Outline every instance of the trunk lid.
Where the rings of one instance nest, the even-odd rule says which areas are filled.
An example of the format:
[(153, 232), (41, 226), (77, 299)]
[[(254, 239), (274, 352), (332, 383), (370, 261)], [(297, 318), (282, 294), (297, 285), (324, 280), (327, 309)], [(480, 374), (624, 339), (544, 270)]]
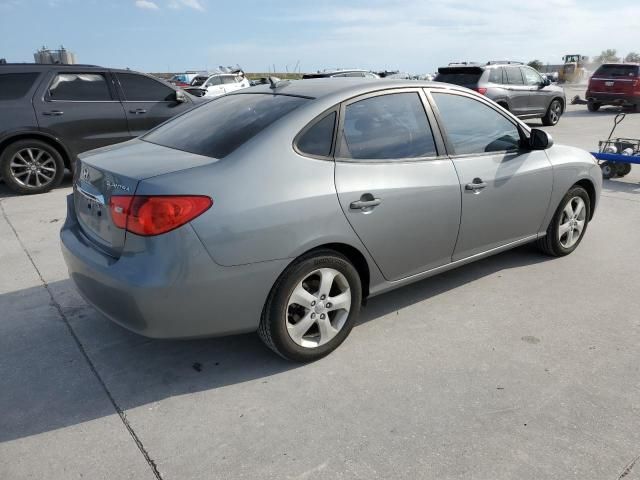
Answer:
[[(82, 231), (100, 250), (116, 258), (120, 256), (126, 239), (126, 231), (115, 226), (112, 220), (109, 205), (111, 197), (117, 195), (134, 195), (140, 181), (152, 177), (216, 162), (216, 159), (176, 150), (137, 140), (96, 150), (80, 155), (76, 165), (74, 187), (74, 196), (75, 212)], [(190, 193), (184, 189), (176, 193)]]

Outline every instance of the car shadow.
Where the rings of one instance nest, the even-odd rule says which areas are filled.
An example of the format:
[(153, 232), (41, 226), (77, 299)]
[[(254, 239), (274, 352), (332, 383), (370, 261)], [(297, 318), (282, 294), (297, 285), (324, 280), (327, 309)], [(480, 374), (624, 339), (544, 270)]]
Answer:
[[(112, 415), (115, 411), (100, 383), (91, 370), (95, 369), (109, 394), (123, 411), (154, 403), (170, 397), (211, 390), (250, 381), (269, 382), (269, 378), (306, 366), (283, 360), (265, 347), (254, 333), (221, 338), (181, 341), (154, 340), (135, 335), (108, 321), (81, 300), (69, 280), (51, 283), (46, 287), (35, 287), (0, 295), (0, 355), (0, 431), (0, 443), (75, 425)], [(371, 299), (363, 310), (358, 325), (375, 320), (403, 308), (426, 300), (496, 272), (543, 262), (548, 259), (530, 247), (525, 246), (416, 283)], [(51, 303), (49, 292), (53, 293), (56, 302)], [(91, 362), (91, 367), (87, 362), (79, 348)]]
[(619, 114), (624, 113), (628, 115), (636, 115), (638, 112), (625, 109), (621, 107), (607, 106), (609, 107), (601, 107), (597, 112), (593, 112), (589, 111), (585, 105), (583, 108), (575, 110), (569, 110), (563, 113), (563, 116), (572, 117), (595, 117), (614, 116)]
[[(630, 181), (625, 178), (615, 178), (613, 179), (607, 179), (603, 180), (603, 192), (615, 192), (619, 193), (640, 194), (640, 182), (636, 181)], [(640, 169), (640, 165), (633, 165), (632, 168)]]

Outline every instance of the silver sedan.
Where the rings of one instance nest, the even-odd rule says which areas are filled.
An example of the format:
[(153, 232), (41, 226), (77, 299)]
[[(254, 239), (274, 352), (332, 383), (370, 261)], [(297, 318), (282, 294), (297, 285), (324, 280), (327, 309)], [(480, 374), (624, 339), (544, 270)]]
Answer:
[(595, 212), (603, 178), (593, 158), (583, 150), (555, 145), (547, 132), (530, 128), (486, 98), (464, 88), (430, 82), (353, 79), (320, 79), (296, 82), (277, 82), (224, 96), (165, 123), (139, 139), (86, 153), (78, 161), (73, 194), (68, 197), (68, 216), (61, 233), (63, 251), (71, 276), (81, 294), (110, 320), (148, 337), (189, 338), (256, 331), (271, 349), (290, 360), (310, 361), (328, 354), (344, 341), (355, 323), (364, 299), (529, 242), (536, 242), (544, 254), (563, 257), (578, 247)]

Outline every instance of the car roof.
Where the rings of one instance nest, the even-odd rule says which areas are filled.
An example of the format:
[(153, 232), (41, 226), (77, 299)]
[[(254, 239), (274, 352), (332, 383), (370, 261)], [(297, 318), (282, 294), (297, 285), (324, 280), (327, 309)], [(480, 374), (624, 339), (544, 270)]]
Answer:
[(316, 99), (332, 96), (340, 96), (349, 97), (380, 90), (403, 88), (424, 88), (428, 87), (449, 88), (464, 91), (464, 88), (442, 83), (418, 80), (394, 79), (352, 78), (320, 78), (300, 80), (287, 80), (276, 82), (276, 89), (268, 85), (260, 85), (239, 91), (233, 94), (268, 93), (298, 96)]

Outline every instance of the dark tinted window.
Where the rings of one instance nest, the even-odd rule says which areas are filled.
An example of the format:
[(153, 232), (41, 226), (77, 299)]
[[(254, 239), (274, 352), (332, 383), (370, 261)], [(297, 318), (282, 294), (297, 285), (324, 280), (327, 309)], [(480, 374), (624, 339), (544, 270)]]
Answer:
[(297, 147), (301, 152), (313, 155), (322, 156), (328, 156), (331, 152), (331, 148), (333, 140), (336, 113), (332, 112), (316, 123), (303, 134), (299, 139), (297, 143)]
[(16, 73), (0, 74), (0, 100), (12, 100), (21, 98), (30, 90), (39, 74), (34, 72), (35, 73)]
[(443, 68), (439, 68), (439, 74), (435, 77), (435, 81), (453, 84), (463, 86), (476, 86), (480, 79), (483, 73), (483, 69), (476, 67), (447, 67)]
[(595, 75), (599, 75), (607, 77), (634, 77), (639, 75), (640, 67), (633, 65), (602, 65), (596, 71)]
[(448, 139), (453, 145), (456, 155), (502, 151), (518, 149), (520, 142), (519, 131), (515, 125), (493, 109), (480, 102), (470, 98), (458, 95), (437, 93), (432, 93), (433, 97), (438, 107)]
[(89, 73), (67, 73), (56, 75), (49, 88), (49, 97), (53, 100), (92, 101), (103, 101), (112, 100), (106, 78), (103, 74)]
[(504, 83), (503, 76), (503, 68), (494, 68), (489, 71), (491, 72), (490, 73), (489, 82), (498, 84), (502, 84)]
[(125, 100), (130, 101), (168, 101), (175, 100), (175, 94), (174, 90), (165, 85), (160, 82), (145, 76), (136, 74), (118, 73), (118, 78), (124, 93)]
[(524, 83), (520, 68), (518, 67), (505, 67), (505, 71), (507, 79), (507, 83), (511, 85), (524, 85)]
[(398, 159), (436, 156), (436, 150), (433, 137), (424, 108), (417, 93), (400, 93), (377, 96), (353, 103), (346, 107), (343, 132), (340, 151), (340, 156), (344, 158), (363, 159)]
[(149, 133), (142, 138), (149, 142), (185, 151), (217, 158), (222, 158), (229, 154), (273, 123), (307, 101), (308, 99), (293, 96), (262, 94), (236, 94), (221, 97), (174, 119)]

